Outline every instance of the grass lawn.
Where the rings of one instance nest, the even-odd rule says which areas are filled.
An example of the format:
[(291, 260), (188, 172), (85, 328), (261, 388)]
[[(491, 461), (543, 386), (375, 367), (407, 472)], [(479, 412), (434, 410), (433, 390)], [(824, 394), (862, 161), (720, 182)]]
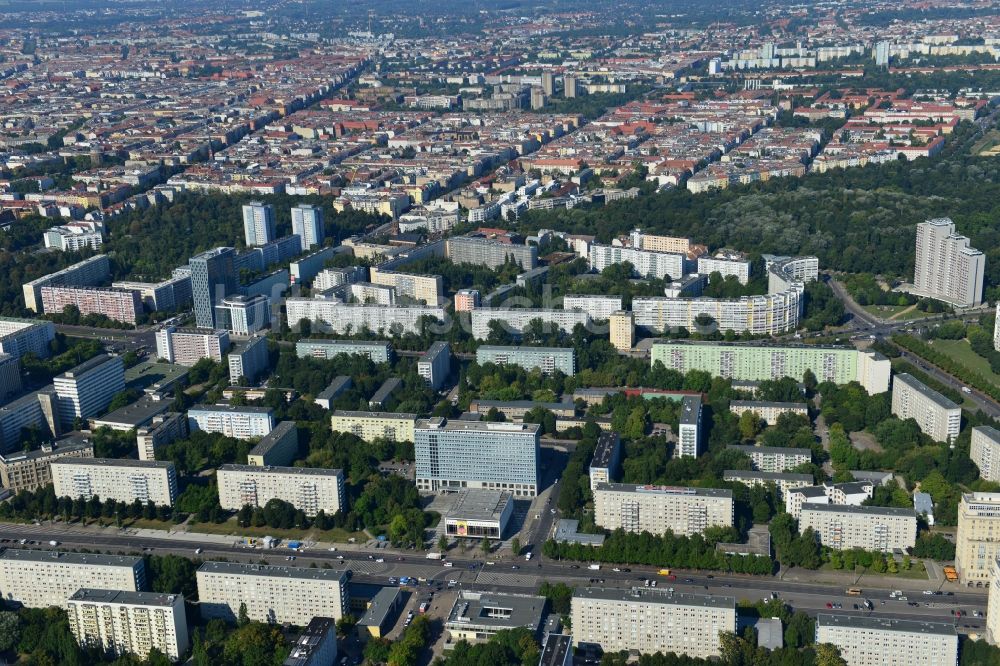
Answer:
[(968, 341), (964, 340), (934, 340), (930, 342), (932, 347), (950, 356), (952, 359), (996, 385), (1000, 386), (1000, 375), (993, 373), (987, 361), (973, 351)]
[[(903, 579), (922, 580), (927, 580), (927, 573), (922, 562), (916, 559), (912, 559), (910, 570), (900, 570), (894, 574), (888, 572), (878, 573), (869, 568), (857, 569), (861, 576), (867, 575), (878, 576), (895, 577)], [(829, 572), (837, 572), (844, 573), (845, 569), (836, 569), (829, 563), (825, 563), (820, 567), (820, 571)]]
[(883, 319), (887, 319), (905, 310), (911, 306), (885, 305), (867, 305), (861, 307), (867, 312), (872, 315)]
[(237, 524), (236, 519), (232, 518), (221, 524), (209, 523), (188, 523), (188, 531), (212, 534), (230, 535), (236, 537), (248, 536), (253, 537), (269, 536), (289, 540), (306, 540), (347, 543), (350, 538), (354, 538), (361, 542), (368, 540), (368, 536), (362, 532), (352, 532), (339, 528), (323, 531), (312, 529), (305, 530), (291, 529), (285, 530), (268, 527), (241, 527)]

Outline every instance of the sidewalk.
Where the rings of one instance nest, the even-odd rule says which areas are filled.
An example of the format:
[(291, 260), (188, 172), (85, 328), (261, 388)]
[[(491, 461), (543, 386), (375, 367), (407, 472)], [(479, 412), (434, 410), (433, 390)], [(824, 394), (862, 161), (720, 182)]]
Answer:
[(942, 589), (946, 591), (963, 591), (958, 584), (947, 584), (940, 566), (929, 560), (923, 561), (928, 577), (923, 579), (908, 578), (899, 576), (872, 574), (868, 573), (860, 575), (845, 571), (838, 572), (809, 570), (798, 568), (783, 568), (777, 577), (783, 581), (834, 585), (839, 584), (849, 587), (854, 586), (917, 591)]

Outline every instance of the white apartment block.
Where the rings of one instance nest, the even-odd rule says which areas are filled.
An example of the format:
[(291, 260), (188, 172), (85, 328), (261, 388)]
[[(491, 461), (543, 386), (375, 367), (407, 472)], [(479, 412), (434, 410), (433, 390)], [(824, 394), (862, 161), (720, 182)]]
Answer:
[(417, 416), (415, 414), (359, 411), (343, 411), (337, 410), (331, 414), (331, 429), (335, 432), (349, 432), (368, 442), (378, 439), (382, 439), (395, 442), (414, 441), (414, 430)]
[(803, 487), (811, 486), (815, 480), (808, 474), (765, 472), (738, 470), (725, 470), (723, 476), (724, 481), (741, 483), (749, 487), (766, 486), (772, 483), (777, 489), (781, 497), (786, 498), (790, 492)]
[(1000, 559), (995, 558), (991, 561), (990, 580), (990, 586), (986, 612), (987, 632), (986, 639), (995, 646), (1000, 640)]
[(422, 275), (380, 270), (373, 266), (370, 270), (370, 281), (375, 284), (394, 287), (396, 295), (406, 297), (423, 302), (428, 306), (437, 307), (443, 305), (444, 297), (443, 277), (436, 275)]
[(948, 442), (959, 434), (961, 423), (961, 407), (954, 402), (928, 387), (908, 373), (894, 375), (892, 392), (891, 413), (902, 419), (914, 418), (924, 433), (936, 441)]
[(642, 654), (667, 653), (703, 658), (717, 657), (721, 655), (720, 632), (735, 633), (737, 624), (735, 598), (722, 596), (708, 596), (674, 592), (661, 589), (639, 588), (630, 590), (593, 588), (577, 588), (572, 599), (571, 614), (573, 642), (574, 646), (599, 645), (605, 653), (635, 650)]
[(803, 506), (807, 504), (813, 504), (861, 506), (864, 501), (872, 497), (874, 490), (874, 485), (868, 481), (835, 484), (809, 485), (789, 490), (785, 495), (786, 512), (798, 521)]
[(30, 608), (64, 607), (68, 598), (81, 588), (92, 588), (131, 591), (140, 591), (145, 585), (145, 571), (142, 557), (76, 553), (8, 548), (0, 554), (0, 593), (5, 601), (17, 601)]
[(43, 236), (45, 247), (63, 251), (75, 252), (88, 247), (98, 252), (103, 242), (102, 232), (96, 223), (76, 222), (67, 225), (53, 227), (47, 230)]
[(316, 274), (312, 286), (314, 290), (318, 292), (327, 290), (347, 284), (351, 284), (368, 280), (368, 268), (363, 266), (352, 266), (341, 268), (325, 269)]
[(917, 225), (914, 288), (918, 294), (938, 299), (960, 307), (978, 306), (982, 301), (985, 255), (971, 246), (969, 239), (956, 233), (955, 223), (950, 218), (936, 218)]
[(622, 298), (618, 296), (584, 295), (568, 295), (563, 298), (563, 308), (567, 310), (580, 310), (585, 312), (594, 320), (608, 321), (614, 313), (622, 310)]
[(757, 471), (768, 472), (785, 472), (805, 463), (811, 462), (811, 449), (776, 447), (770, 447), (746, 445), (730, 445), (726, 448), (740, 451), (750, 457), (752, 468)]
[(276, 240), (274, 214), (274, 209), (272, 205), (258, 202), (252, 202), (242, 207), (246, 247), (261, 246)]
[(137, 292), (146, 308), (152, 311), (173, 310), (180, 309), (191, 304), (193, 297), (190, 273), (176, 273), (172, 277), (156, 283), (147, 283), (132, 281), (117, 281), (112, 283), (112, 288), (121, 289)]
[(622, 247), (594, 244), (590, 246), (589, 261), (592, 268), (599, 272), (610, 266), (629, 262), (633, 267), (635, 274), (641, 277), (663, 279), (677, 279), (683, 277), (685, 255), (678, 253), (659, 252), (643, 250), (629, 247)]
[(46, 358), (51, 355), (50, 344), (55, 339), (55, 326), (52, 322), (9, 317), (0, 317), (0, 353), (9, 355), (18, 359), (26, 353), (30, 352), (41, 358)]
[(262, 438), (273, 430), (275, 424), (272, 411), (264, 407), (224, 405), (205, 405), (194, 407), (188, 411), (188, 424), (191, 431), (198, 430), (221, 433), (226, 436), (241, 439)]
[(819, 613), (816, 620), (815, 642), (832, 644), (838, 648), (842, 657), (848, 666), (956, 666), (958, 659), (958, 637), (955, 624), (951, 622), (933, 622), (918, 620), (869, 617), (860, 615)]
[(740, 417), (745, 412), (752, 412), (769, 425), (775, 425), (780, 415), (784, 413), (789, 413), (808, 417), (808, 405), (804, 403), (753, 401), (743, 401), (735, 400), (730, 402), (730, 411)]
[(220, 330), (189, 328), (178, 328), (174, 326), (167, 326), (156, 332), (157, 357), (168, 362), (190, 367), (194, 365), (203, 358), (208, 358), (216, 362), (221, 362), (230, 345), (229, 333), (224, 330)]
[(592, 321), (586, 312), (577, 310), (528, 308), (492, 308), (480, 307), (470, 312), (472, 334), (476, 339), (485, 340), (490, 334), (490, 322), (498, 321), (512, 334), (519, 335), (536, 319), (542, 321), (547, 331), (556, 330), (571, 334), (576, 324), (589, 325)]
[(59, 421), (65, 426), (71, 426), (76, 418), (84, 419), (98, 415), (105, 410), (115, 395), (125, 389), (124, 372), (124, 364), (120, 357), (101, 354), (55, 377), (53, 382), (58, 401)]
[(698, 457), (702, 451), (702, 406), (700, 396), (685, 396), (682, 400), (679, 422), (676, 453), (677, 457)]
[(1000, 482), (1000, 431), (990, 426), (977, 426), (972, 429), (970, 449), (970, 458), (978, 466), (981, 479), (994, 482)]
[(327, 617), (338, 620), (346, 614), (348, 607), (348, 572), (328, 569), (217, 562), (204, 562), (196, 574), (201, 613), (204, 619), (220, 618), (233, 624), (237, 620), (241, 604), (245, 604), (249, 620), (275, 624), (288, 623), (304, 627), (315, 617)]
[(216, 324), (218, 328), (227, 330), (235, 335), (244, 336), (249, 336), (269, 326), (271, 322), (270, 299), (262, 294), (253, 296), (232, 296), (223, 299), (220, 304), (214, 306)]
[(184, 595), (86, 588), (81, 588), (66, 600), (66, 608), (70, 629), (80, 646), (95, 648), (107, 655), (118, 657), (130, 654), (144, 660), (154, 648), (172, 661), (178, 661), (188, 648), (188, 635)]
[(670, 530), (676, 535), (691, 536), (713, 526), (731, 527), (734, 523), (734, 505), (732, 491), (725, 489), (659, 486), (643, 486), (631, 484), (608, 483), (596, 485), (594, 492), (595, 524), (609, 530), (622, 529), (629, 532), (639, 533), (645, 531), (655, 534), (663, 534)]
[(697, 318), (701, 315), (709, 315), (721, 331), (749, 332), (755, 334), (781, 334), (798, 328), (803, 306), (804, 285), (796, 281), (787, 290), (765, 295), (746, 296), (736, 299), (651, 297), (635, 298), (632, 305), (636, 324), (655, 331), (667, 332), (672, 329), (683, 328), (694, 330), (698, 327)]
[(302, 318), (326, 327), (328, 332), (343, 333), (356, 333), (366, 330), (387, 335), (420, 334), (420, 322), (427, 317), (435, 321), (444, 321), (445, 313), (442, 307), (397, 305), (391, 306), (341, 303), (334, 300), (299, 298), (288, 298), (286, 302), (287, 319), (290, 326), (295, 327)]
[(342, 297), (345, 302), (353, 302), (372, 305), (391, 306), (396, 305), (396, 292), (394, 287), (365, 282), (358, 282), (344, 286), (336, 291), (335, 295)]
[(238, 510), (244, 506), (263, 507), (273, 498), (287, 502), (311, 517), (322, 511), (328, 516), (333, 516), (344, 507), (344, 479), (342, 470), (310, 468), (226, 464), (217, 469), (217, 475), (220, 503), (223, 509)]
[(429, 387), (435, 391), (439, 390), (450, 373), (451, 361), (451, 353), (449, 343), (442, 341), (435, 341), (417, 362), (417, 371)]
[(144, 504), (151, 501), (158, 506), (172, 506), (177, 496), (177, 478), (174, 463), (166, 461), (146, 461), (123, 459), (70, 457), (53, 461), (50, 468), (56, 496), (89, 499), (96, 496), (103, 500), (113, 499), (119, 502), (131, 503), (138, 500)]
[(820, 540), (821, 544), (836, 550), (859, 548), (870, 551), (888, 552), (906, 549), (915, 546), (917, 519), (914, 509), (881, 507), (811, 504), (804, 504), (801, 509), (799, 521), (799, 532), (812, 528)]
[(744, 255), (730, 251), (719, 251), (715, 255), (699, 257), (697, 261), (697, 273), (707, 276), (714, 272), (718, 272), (725, 278), (731, 275), (737, 277), (739, 283), (745, 285), (749, 283), (751, 268), (750, 261), (745, 259)]
[(301, 237), (301, 251), (308, 252), (313, 246), (322, 245), (325, 237), (323, 214), (322, 208), (306, 204), (291, 207), (292, 234)]
[(958, 507), (958, 525), (955, 541), (956, 547), (955, 566), (962, 583), (987, 583), (993, 562), (1000, 556), (1000, 493), (974, 492), (963, 494)]

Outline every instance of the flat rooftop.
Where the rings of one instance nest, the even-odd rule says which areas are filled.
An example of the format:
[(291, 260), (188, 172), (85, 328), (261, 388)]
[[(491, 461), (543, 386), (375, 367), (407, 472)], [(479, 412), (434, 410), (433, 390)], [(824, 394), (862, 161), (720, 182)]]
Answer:
[(146, 460), (106, 458), (66, 457), (52, 462), (52, 464), (65, 465), (94, 466), (92, 467), (121, 467), (151, 469), (171, 469), (175, 466), (172, 462), (166, 461)]
[(339, 340), (323, 339), (317, 339), (307, 338), (298, 340), (296, 344), (309, 345), (332, 346), (361, 347), (374, 347), (385, 348), (391, 346), (390, 342), (378, 341)]
[(477, 348), (477, 355), (479, 351), (490, 352), (523, 353), (527, 353), (568, 354), (572, 354), (576, 351), (572, 348), (545, 347), (525, 346), (506, 346), (482, 345)]
[(461, 629), (465, 626), (472, 627), (483, 627), (493, 630), (510, 629), (524, 627), (536, 632), (540, 626), (546, 599), (540, 596), (468, 591), (462, 590), (459, 594), (450, 612), (445, 627), (449, 629)]
[(645, 485), (616, 483), (597, 483), (595, 490), (600, 490), (616, 492), (631, 492), (645, 494), (712, 497), (733, 499), (732, 491), (728, 489), (670, 486)]
[(750, 470), (724, 470), (723, 478), (730, 477), (739, 478), (756, 479), (764, 481), (790, 481), (805, 482), (811, 485), (814, 480), (811, 474), (804, 474), (754, 471)]
[(296, 425), (294, 421), (280, 421), (275, 426), (267, 435), (263, 436), (257, 444), (250, 450), (249, 455), (264, 455), (275, 446), (291, 431), (296, 431)]
[[(776, 351), (785, 350), (808, 350), (817, 349), (846, 352), (860, 352), (853, 347), (838, 345), (802, 344), (804, 343), (790, 344), (769, 343), (764, 341), (744, 342), (706, 341), (660, 339), (652, 342), (653, 346), (660, 345), (673, 345), (695, 347), (722, 347), (734, 349), (760, 349)], [(876, 352), (862, 352), (869, 353), (879, 354)]]
[(127, 387), (141, 389), (147, 391), (153, 390), (168, 391), (175, 383), (185, 382), (190, 369), (184, 366), (162, 362), (143, 362), (125, 370), (125, 379)]
[(546, 636), (540, 660), (539, 666), (562, 666), (566, 660), (567, 654), (572, 649), (572, 636), (567, 634), (558, 634), (550, 633)]
[(344, 570), (281, 566), (275, 566), (227, 562), (212, 561), (202, 563), (197, 572), (202, 573), (224, 575), (238, 575), (326, 581), (345, 581), (349, 571)]
[(697, 425), (700, 419), (701, 407), (701, 400), (700, 396), (683, 396), (682, 401), (681, 412), (679, 416), (679, 423), (686, 425)]
[(392, 419), (414, 421), (417, 419), (417, 415), (412, 413), (404, 413), (373, 411), (347, 410), (333, 410), (331, 415), (336, 417), (355, 418), (384, 419)]
[(58, 551), (7, 548), (0, 553), (0, 560), (20, 562), (38, 562), (60, 564), (125, 567), (132, 568), (142, 565), (142, 558), (134, 556), (77, 553)]
[(111, 356), (110, 354), (102, 353), (76, 366), (56, 377), (55, 380), (64, 379), (75, 379), (99, 367), (117, 357)]
[(335, 397), (352, 386), (353, 383), (351, 377), (345, 375), (341, 375), (334, 378), (328, 386), (316, 396), (317, 399), (324, 400), (328, 400)]
[(598, 438), (590, 466), (592, 468), (607, 468), (611, 464), (613, 456), (616, 450), (620, 445), (620, 438), (618, 433), (610, 432), (601, 432)]
[(911, 508), (881, 507), (865, 506), (843, 505), (811, 504), (804, 504), (801, 511), (816, 511), (828, 513), (843, 513), (859, 515), (874, 515), (900, 517), (916, 517), (916, 512)]
[(133, 428), (149, 423), (155, 416), (170, 410), (173, 401), (167, 400), (157, 400), (148, 394), (142, 396), (134, 402), (101, 417), (96, 417), (92, 419), (98, 426), (104, 424), (117, 424), (126, 425)]
[(512, 494), (506, 491), (483, 489), (464, 489), (459, 492), (457, 499), (451, 509), (447, 513), (446, 519), (485, 520), (499, 520), (512, 499)]
[(438, 417), (420, 421), (416, 424), (418, 429), (429, 429), (445, 431), (486, 432), (520, 434), (533, 434), (537, 435), (540, 427), (538, 424), (521, 424), (501, 422), (480, 422), (456, 420), (448, 420)]
[[(336, 622), (332, 618), (320, 617), (313, 617), (307, 626), (296, 640), (292, 647), (289, 655), (283, 663), (283, 666), (305, 666), (309, 664), (314, 654), (328, 635), (336, 630)], [(335, 633), (333, 639), (335, 644)]]
[(72, 435), (56, 441), (53, 445), (44, 445), (40, 448), (27, 451), (16, 451), (0, 455), (0, 461), (7, 464), (21, 462), (27, 460), (39, 459), (57, 455), (62, 455), (88, 449), (93, 449), (93, 441), (83, 435)]
[(272, 410), (268, 407), (256, 406), (243, 406), (219, 404), (213, 405), (197, 405), (190, 408), (187, 412), (218, 412), (241, 413), (264, 414), (271, 414)]
[(796, 410), (807, 410), (807, 403), (766, 401), (747, 401), (735, 400), (730, 403), (731, 407), (750, 409), (759, 408), (770, 408)]
[(681, 592), (671, 592), (667, 589), (645, 588), (633, 588), (629, 590), (612, 588), (603, 588), (585, 587), (575, 589), (573, 597), (582, 599), (620, 601), (628, 601), (640, 603), (652, 603), (707, 608), (735, 609), (736, 601), (734, 597), (726, 596), (704, 595)]
[(398, 587), (392, 586), (387, 586), (378, 591), (371, 600), (370, 604), (365, 613), (359, 621), (360, 625), (367, 626), (381, 627), (389, 615), (394, 611), (399, 597), (402, 593)]
[(803, 456), (811, 458), (812, 453), (810, 449), (800, 448), (772, 447), (747, 445), (728, 445), (727, 448), (744, 452), (748, 454), (755, 453), (770, 455)]
[(870, 617), (861, 615), (845, 614), (819, 613), (816, 620), (817, 626), (852, 628), (862, 630), (893, 631), (931, 635), (958, 636), (955, 625), (950, 622), (938, 622), (882, 617)]
[(152, 592), (111, 590), (87, 588), (81, 588), (71, 596), (69, 600), (90, 603), (102, 603), (115, 604), (171, 607), (175, 605), (178, 595)]
[(325, 476), (334, 477), (343, 474), (342, 470), (331, 468), (314, 468), (298, 467), (276, 466), (260, 466), (240, 464), (224, 464), (218, 468), (219, 471), (248, 472), (278, 474), (300, 476)]
[(960, 406), (940, 393), (928, 387), (911, 375), (907, 373), (895, 374), (892, 381), (897, 382), (901, 382), (933, 402), (938, 406), (944, 409), (960, 409)]

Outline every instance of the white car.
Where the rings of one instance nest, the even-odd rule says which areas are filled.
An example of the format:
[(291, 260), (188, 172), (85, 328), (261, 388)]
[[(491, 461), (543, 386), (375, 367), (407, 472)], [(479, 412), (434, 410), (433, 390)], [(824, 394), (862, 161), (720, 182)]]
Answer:
[(374, 561), (377, 563), (384, 563), (384, 558), (378, 558)]
[(925, 595), (932, 595), (935, 593), (931, 590), (924, 590), (923, 593)]
[(453, 567), (454, 566), (452, 562), (444, 562), (443, 565), (444, 567), (449, 568)]

